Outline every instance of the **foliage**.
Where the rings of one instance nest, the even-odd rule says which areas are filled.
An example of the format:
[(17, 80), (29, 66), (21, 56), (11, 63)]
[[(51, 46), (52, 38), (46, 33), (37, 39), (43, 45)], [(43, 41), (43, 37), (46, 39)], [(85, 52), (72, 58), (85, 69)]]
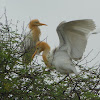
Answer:
[(99, 72), (99, 67), (94, 69), (95, 68), (87, 68), (87, 69), (80, 65), (81, 73), (77, 76), (73, 75), (67, 76), (59, 74), (55, 69), (53, 69), (47, 70), (45, 66), (41, 64), (38, 63), (38, 59), (36, 57), (34, 60), (30, 65), (26, 65), (23, 63), (22, 62), (22, 56), (19, 49), (21, 40), (21, 35), (17, 33), (16, 29), (13, 30), (13, 24), (9, 23), (8, 23), (6, 15), (5, 14), (5, 19), (6, 21), (4, 25), (4, 23), (0, 23), (0, 100), (50, 100), (48, 99), (53, 100), (100, 100), (100, 95), (99, 97), (100, 89), (100, 85), (99, 77), (100, 79)]

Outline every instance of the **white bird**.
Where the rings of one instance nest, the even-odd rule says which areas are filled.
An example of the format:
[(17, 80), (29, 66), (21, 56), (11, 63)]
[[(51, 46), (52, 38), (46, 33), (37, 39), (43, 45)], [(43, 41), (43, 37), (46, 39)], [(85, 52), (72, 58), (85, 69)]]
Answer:
[(31, 20), (29, 24), (29, 28), (30, 30), (26, 36), (25, 37), (21, 44), (21, 51), (23, 54), (23, 61), (25, 64), (29, 64), (31, 61), (30, 57), (32, 57), (32, 53), (33, 54), (35, 50), (35, 46), (38, 41), (39, 41), (40, 35), (41, 34), (40, 30), (38, 26), (46, 25), (47, 24), (40, 23), (38, 19), (33, 19), (35, 20)]
[(59, 37), (60, 43), (58, 47), (56, 48), (51, 52), (50, 51), (50, 46), (45, 42), (37, 42), (36, 46), (36, 50), (33, 55), (32, 57), (33, 59), (35, 55), (42, 52), (43, 50), (42, 56), (44, 61), (46, 65), (46, 66), (50, 67), (52, 66), (56, 67), (56, 70), (63, 74), (67, 74), (74, 73), (77, 75), (78, 73), (76, 69), (74, 64), (73, 64), (72, 60), (79, 60), (81, 59), (86, 47), (88, 37), (90, 32), (91, 32), (95, 29), (95, 25), (93, 20), (89, 19), (84, 19), (82, 20), (78, 20), (67, 22), (62, 22), (58, 25), (57, 30), (58, 35)]

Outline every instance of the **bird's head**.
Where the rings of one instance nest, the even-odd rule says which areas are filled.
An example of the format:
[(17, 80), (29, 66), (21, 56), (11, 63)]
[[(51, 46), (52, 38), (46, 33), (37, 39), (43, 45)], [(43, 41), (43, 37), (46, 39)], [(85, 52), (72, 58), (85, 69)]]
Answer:
[(35, 20), (31, 20), (29, 23), (29, 28), (32, 29), (34, 28), (32, 27), (39, 26), (45, 25), (48, 26), (46, 24), (40, 23), (38, 19), (33, 19)]
[(40, 54), (43, 50), (45, 55), (47, 53), (50, 51), (50, 46), (45, 42), (38, 41), (36, 44), (36, 50), (32, 56), (32, 60), (36, 54)]

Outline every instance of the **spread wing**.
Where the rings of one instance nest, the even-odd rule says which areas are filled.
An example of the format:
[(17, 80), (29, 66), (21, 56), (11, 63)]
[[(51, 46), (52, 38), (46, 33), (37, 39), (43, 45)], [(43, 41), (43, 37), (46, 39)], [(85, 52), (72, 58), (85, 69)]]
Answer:
[(67, 46), (67, 50), (71, 50), (67, 52), (70, 52), (70, 57), (73, 59), (77, 60), (81, 58), (85, 50), (86, 46), (89, 33), (95, 29), (95, 25), (93, 21), (94, 20), (88, 19), (84, 19), (82, 20), (78, 20), (67, 22), (62, 22), (59, 24), (57, 28), (57, 32), (59, 37), (60, 43), (60, 47), (64, 45)]

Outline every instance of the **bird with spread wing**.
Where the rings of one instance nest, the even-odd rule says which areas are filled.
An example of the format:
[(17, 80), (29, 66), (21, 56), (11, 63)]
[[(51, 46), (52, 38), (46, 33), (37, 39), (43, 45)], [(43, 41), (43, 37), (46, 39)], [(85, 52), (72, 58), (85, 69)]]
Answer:
[(40, 39), (39, 40), (41, 32), (40, 31), (39, 26), (45, 25), (47, 24), (40, 23), (38, 19), (33, 19), (35, 20), (31, 20), (29, 24), (29, 28), (30, 30), (23, 40), (21, 44), (21, 52), (23, 53), (22, 60), (23, 58), (23, 63), (27, 64), (28, 65), (31, 61), (31, 60), (30, 57), (31, 59), (33, 52), (34, 54), (36, 44)]
[(35, 55), (40, 53), (43, 52), (42, 55), (44, 61), (47, 67), (51, 67), (52, 66), (56, 67), (56, 70), (63, 74), (75, 73), (77, 75), (78, 73), (75, 67), (75, 64), (71, 61), (74, 60), (80, 60), (82, 57), (85, 50), (87, 44), (87, 40), (89, 36), (90, 32), (92, 35), (92, 32), (95, 28), (95, 24), (93, 20), (91, 19), (85, 19), (81, 20), (77, 20), (68, 22), (62, 22), (58, 25), (57, 30), (57, 31), (59, 38), (60, 43), (58, 47), (56, 48), (51, 52), (50, 51), (50, 46), (45, 42), (40, 41), (36, 43), (36, 50), (33, 55), (32, 57), (33, 59)]

